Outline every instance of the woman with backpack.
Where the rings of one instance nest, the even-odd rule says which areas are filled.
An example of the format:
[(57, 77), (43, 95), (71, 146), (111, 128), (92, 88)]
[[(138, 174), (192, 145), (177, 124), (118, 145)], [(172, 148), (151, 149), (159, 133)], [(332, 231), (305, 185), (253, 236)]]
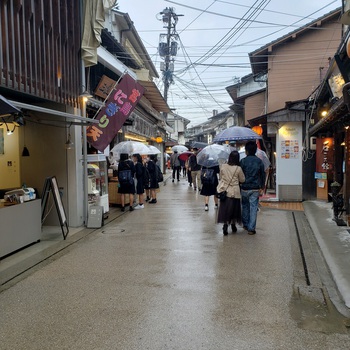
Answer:
[(118, 176), (119, 186), (118, 191), (121, 195), (121, 211), (125, 211), (125, 194), (129, 194), (130, 206), (129, 210), (132, 211), (134, 210), (133, 205), (135, 190), (135, 185), (134, 181), (135, 169), (134, 163), (130, 160), (128, 154), (120, 153), (120, 161), (118, 165)]
[(159, 187), (158, 178), (158, 171), (160, 171), (158, 165), (156, 164), (157, 162), (157, 156), (155, 155), (150, 155), (150, 159), (147, 164), (147, 169), (149, 173), (150, 179), (150, 194), (151, 200), (147, 203), (152, 204), (153, 204), (157, 203), (156, 192), (156, 191)]
[(201, 195), (205, 196), (205, 211), (209, 211), (209, 198), (210, 196), (214, 196), (215, 209), (219, 208), (218, 207), (218, 199), (216, 195), (217, 193), (216, 189), (218, 184), (218, 175), (220, 171), (219, 166), (209, 167), (204, 167), (203, 165), (201, 172), (201, 181), (202, 187), (200, 192), (200, 196)]
[(143, 165), (143, 163), (142, 158), (140, 154), (135, 154), (133, 155), (133, 159), (135, 166), (135, 176), (137, 181), (136, 188), (136, 195), (138, 195), (138, 203), (135, 207), (134, 209), (144, 209), (144, 202), (145, 182), (145, 175), (146, 169)]

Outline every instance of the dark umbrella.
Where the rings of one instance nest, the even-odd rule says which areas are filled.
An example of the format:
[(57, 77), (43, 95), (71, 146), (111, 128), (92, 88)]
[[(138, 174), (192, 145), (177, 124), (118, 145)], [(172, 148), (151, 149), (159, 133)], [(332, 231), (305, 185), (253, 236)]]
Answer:
[(235, 141), (246, 141), (259, 139), (263, 138), (260, 136), (251, 129), (246, 127), (233, 126), (224, 130), (219, 133), (214, 137), (213, 142)]
[(204, 142), (201, 142), (195, 141), (191, 144), (191, 148), (203, 149), (204, 147), (208, 146), (208, 144)]

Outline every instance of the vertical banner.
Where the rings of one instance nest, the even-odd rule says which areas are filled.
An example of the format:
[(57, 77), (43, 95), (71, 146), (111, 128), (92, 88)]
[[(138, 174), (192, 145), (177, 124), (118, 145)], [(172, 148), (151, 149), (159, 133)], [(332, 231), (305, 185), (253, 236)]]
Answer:
[(102, 152), (103, 152), (116, 135), (143, 95), (144, 88), (128, 75), (125, 75), (116, 87), (111, 92), (108, 98), (105, 102), (105, 106), (100, 111), (95, 120), (99, 120), (99, 124), (90, 126), (87, 129), (87, 140), (91, 146)]

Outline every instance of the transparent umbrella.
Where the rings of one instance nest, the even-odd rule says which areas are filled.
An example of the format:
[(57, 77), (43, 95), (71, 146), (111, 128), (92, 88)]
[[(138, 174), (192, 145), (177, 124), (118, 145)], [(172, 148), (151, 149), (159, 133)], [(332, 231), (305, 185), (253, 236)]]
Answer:
[[(270, 164), (271, 164), (269, 159), (266, 153), (260, 149), (257, 149), (256, 153), (255, 155), (260, 158), (263, 162), (265, 171), (269, 168)], [(246, 155), (245, 150), (240, 150), (242, 151), (239, 151), (240, 156), (240, 160), (246, 157)]]
[(147, 147), (149, 148), (149, 152), (146, 154), (160, 154), (161, 152), (158, 148), (152, 145), (148, 145)]
[(235, 141), (247, 141), (252, 140), (261, 139), (261, 136), (260, 136), (251, 129), (246, 127), (233, 126), (224, 130), (219, 133), (214, 137), (213, 142)]
[(207, 167), (211, 167), (219, 165), (228, 160), (229, 155), (231, 151), (230, 152), (230, 148), (225, 145), (212, 144), (212, 145), (207, 146), (200, 151), (197, 155), (197, 163), (200, 165)]
[(176, 152), (181, 153), (189, 150), (188, 149), (186, 146), (180, 145), (176, 145), (172, 147), (172, 150), (173, 152), (178, 151)]
[(135, 154), (149, 154), (149, 147), (141, 142), (135, 141), (123, 141), (114, 146), (110, 151), (114, 153), (112, 154), (122, 154), (122, 153), (130, 155)]

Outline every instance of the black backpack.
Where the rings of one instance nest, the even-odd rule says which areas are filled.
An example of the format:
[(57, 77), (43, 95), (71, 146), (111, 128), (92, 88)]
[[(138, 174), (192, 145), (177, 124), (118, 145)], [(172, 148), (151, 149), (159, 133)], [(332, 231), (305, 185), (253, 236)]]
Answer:
[(201, 173), (201, 180), (202, 184), (214, 184), (215, 182), (215, 174), (214, 169), (208, 168), (202, 168)]

